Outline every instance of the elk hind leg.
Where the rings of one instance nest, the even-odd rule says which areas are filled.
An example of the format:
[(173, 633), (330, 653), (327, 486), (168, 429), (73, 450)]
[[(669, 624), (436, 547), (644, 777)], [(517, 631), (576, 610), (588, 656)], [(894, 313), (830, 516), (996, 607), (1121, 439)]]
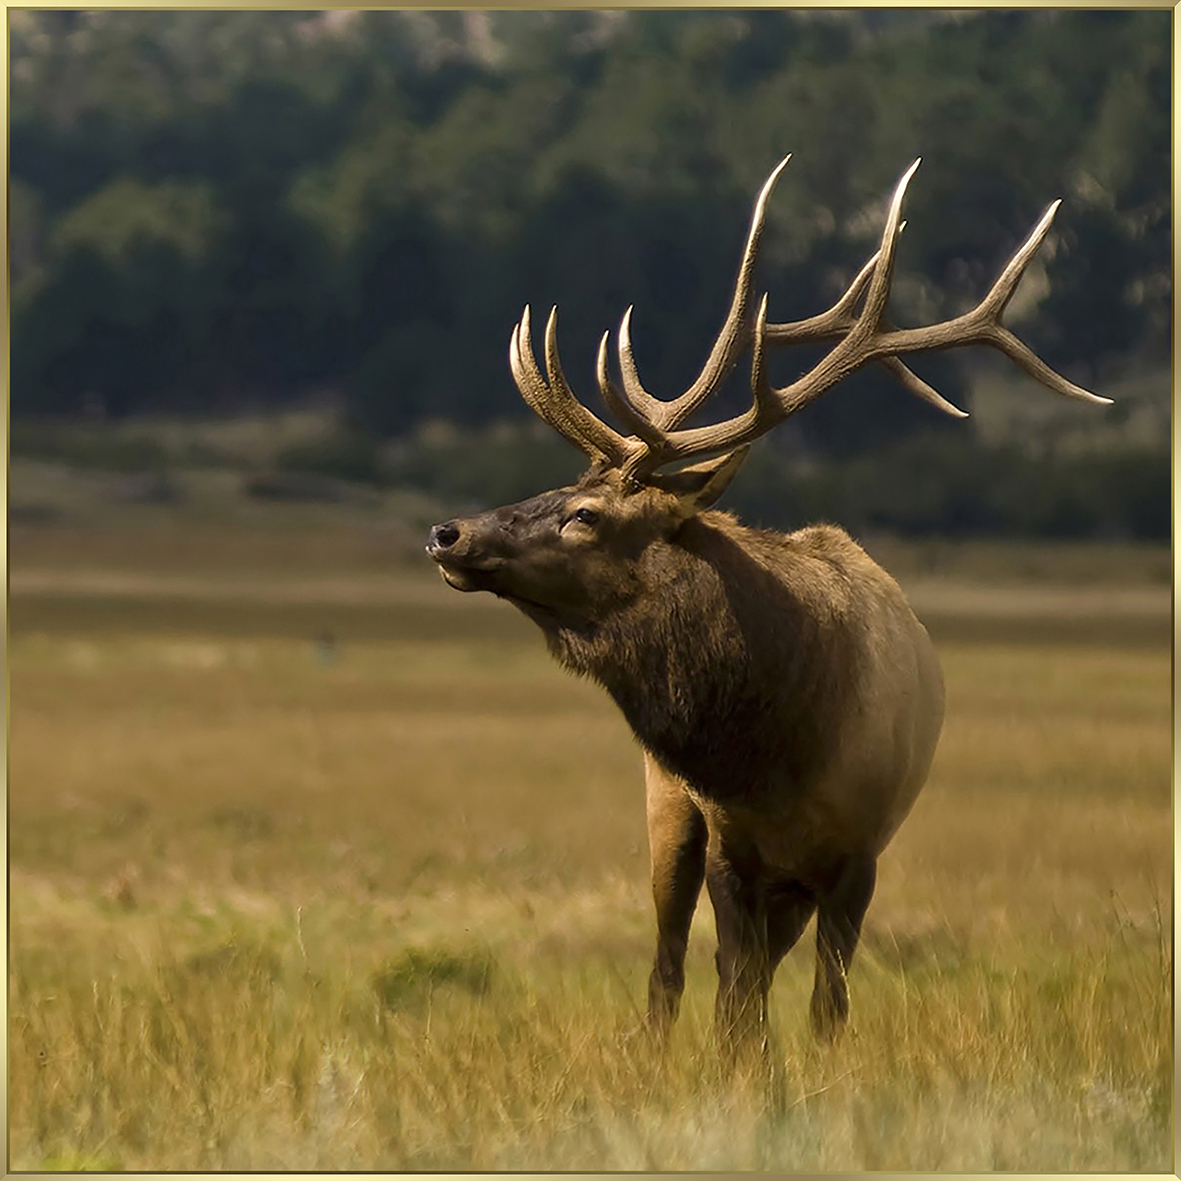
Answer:
[(772, 887), (768, 892), (767, 905), (767, 936), (769, 969), (772, 975), (783, 957), (795, 946), (816, 909), (816, 899), (813, 893), (797, 882), (789, 881)]
[(876, 879), (876, 861), (868, 855), (849, 859), (841, 868), (832, 887), (820, 897), (818, 908), (816, 973), (811, 1003), (811, 1024), (817, 1039), (830, 1042), (839, 1034), (847, 1020), (849, 1009), (847, 974), (859, 939), (862, 922), (872, 896)]
[(648, 989), (648, 1024), (654, 1033), (665, 1038), (677, 1014), (684, 985), (684, 962), (691, 923), (703, 880), (705, 864), (706, 830), (704, 818), (685, 790), (683, 783), (649, 759), (647, 779), (647, 814), (652, 874), (652, 885), (658, 931), (656, 954)]
[(718, 940), (716, 959), (719, 980), (715, 1011), (716, 1031), (723, 1050), (732, 1061), (754, 1049), (767, 1053), (767, 1000), (771, 976), (768, 948), (766, 892), (758, 877), (757, 868), (739, 865), (711, 846), (707, 853), (706, 879), (715, 915)]

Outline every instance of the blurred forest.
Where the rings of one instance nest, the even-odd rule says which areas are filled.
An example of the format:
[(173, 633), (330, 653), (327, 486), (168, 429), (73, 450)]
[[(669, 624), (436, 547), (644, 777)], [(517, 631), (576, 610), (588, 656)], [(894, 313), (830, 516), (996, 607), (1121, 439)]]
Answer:
[[(978, 349), (919, 358), (915, 368), (974, 415), (953, 423), (874, 374), (855, 378), (762, 444), (729, 503), (756, 520), (782, 525), (819, 517), (904, 533), (1166, 538), (1170, 535), (1169, 376), (1171, 284), (1171, 13), (1159, 11), (284, 12), (11, 11), (10, 195), (12, 454), (132, 470), (231, 461), (210, 445), (180, 452), (142, 425), (162, 418), (208, 420), (286, 407), (331, 406), (331, 426), (274, 453), (271, 468), (472, 499), (526, 494), (578, 469), (578, 457), (531, 418), (507, 371), (507, 335), (526, 301), (538, 316), (559, 303), (567, 374), (590, 401), (596, 340), (634, 302), (636, 353), (649, 388), (670, 397), (695, 376), (724, 314), (754, 192), (783, 153), (794, 155), (772, 203), (762, 265), (775, 320), (826, 308), (875, 247), (889, 190), (916, 154), (925, 158), (912, 186), (891, 315), (904, 325), (954, 315), (976, 301), (1051, 199), (1064, 198), (1053, 232), (1023, 283), (1006, 321), (1053, 366), (1118, 403), (1108, 410), (1065, 401)], [(779, 380), (813, 355), (779, 357)], [(733, 411), (745, 394), (738, 379), (719, 410)]]

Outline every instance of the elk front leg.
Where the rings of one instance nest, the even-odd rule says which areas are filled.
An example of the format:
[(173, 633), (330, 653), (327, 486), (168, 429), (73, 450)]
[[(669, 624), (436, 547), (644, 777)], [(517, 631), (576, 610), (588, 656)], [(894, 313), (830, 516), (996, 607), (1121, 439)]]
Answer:
[(769, 961), (766, 898), (756, 868), (725, 855), (712, 839), (706, 856), (706, 878), (717, 927), (718, 945), (716, 961), (719, 980), (715, 1012), (716, 1029), (722, 1047), (731, 1056), (754, 1049), (766, 1052), (766, 1012), (771, 973)]
[(683, 782), (660, 767), (650, 756), (647, 760), (647, 816), (652, 872), (652, 885), (658, 929), (655, 963), (650, 976), (648, 995), (648, 1018), (651, 1029), (660, 1037), (665, 1038), (677, 1014), (684, 985), (684, 963), (690, 927), (704, 875), (706, 839), (704, 818), (685, 790)]
[(821, 1040), (832, 1041), (841, 1030), (848, 1017), (849, 1005), (847, 975), (859, 938), (862, 922), (873, 893), (876, 877), (876, 861), (871, 857), (857, 857), (845, 862), (831, 888), (821, 896), (818, 907), (816, 972), (811, 1004), (811, 1021), (814, 1033)]

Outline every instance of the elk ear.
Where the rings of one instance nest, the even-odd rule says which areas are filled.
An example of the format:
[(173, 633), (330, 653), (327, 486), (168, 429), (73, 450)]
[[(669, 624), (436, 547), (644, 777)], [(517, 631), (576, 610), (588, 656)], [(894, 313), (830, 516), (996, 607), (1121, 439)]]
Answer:
[(726, 489), (748, 454), (750, 446), (746, 445), (713, 459), (670, 473), (655, 473), (647, 479), (654, 486), (676, 497), (685, 516), (689, 516), (712, 505)]

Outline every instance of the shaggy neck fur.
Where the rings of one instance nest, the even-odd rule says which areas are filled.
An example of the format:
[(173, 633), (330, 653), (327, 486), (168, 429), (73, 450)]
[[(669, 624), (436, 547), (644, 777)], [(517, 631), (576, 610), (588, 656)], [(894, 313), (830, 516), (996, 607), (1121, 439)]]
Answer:
[(842, 716), (839, 707), (856, 671), (856, 639), (831, 585), (842, 581), (843, 571), (792, 544), (793, 538), (746, 529), (724, 513), (705, 513), (686, 522), (670, 541), (652, 544), (639, 560), (640, 594), (596, 620), (578, 625), (536, 616), (556, 657), (571, 670), (598, 680), (617, 702), (639, 740), (663, 764), (712, 798), (753, 797), (767, 789), (807, 788), (838, 736), (826, 731), (820, 719)]

